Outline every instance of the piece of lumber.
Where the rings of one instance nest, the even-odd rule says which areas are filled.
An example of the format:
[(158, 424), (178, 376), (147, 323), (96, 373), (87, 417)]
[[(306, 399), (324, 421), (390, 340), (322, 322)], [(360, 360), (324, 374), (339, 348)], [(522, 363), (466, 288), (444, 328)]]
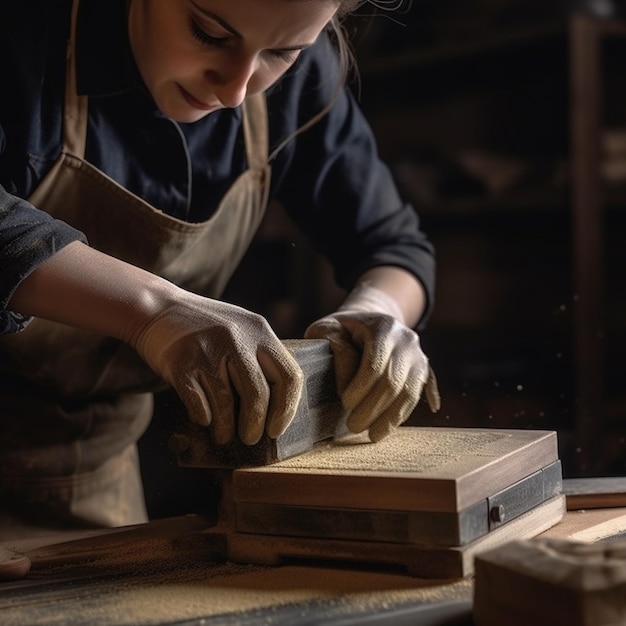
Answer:
[(331, 561), (378, 567), (384, 565), (403, 569), (411, 576), (442, 579), (463, 578), (473, 573), (475, 555), (514, 539), (533, 537), (557, 523), (565, 512), (565, 496), (557, 496), (516, 519), (501, 526), (480, 539), (460, 547), (427, 547), (379, 542), (373, 542), (297, 537), (286, 537), (232, 532), (227, 537), (227, 551), (229, 560), (234, 562), (270, 565), (278, 565), (292, 560)]
[(357, 436), (318, 446), (306, 454), (265, 467), (238, 469), (233, 472), (233, 497), (235, 502), (252, 502), (281, 505), (390, 510), (456, 512), (463, 510), (558, 460), (557, 439), (555, 431), (478, 429), (469, 428), (401, 427), (383, 441), (372, 444)]
[(597, 508), (626, 507), (626, 477), (591, 477), (589, 478), (573, 478), (565, 479), (563, 485), (563, 492), (566, 496), (568, 510), (575, 510)]
[(541, 537), (560, 539), (566, 539), (579, 541), (594, 542), (608, 539), (626, 533), (626, 508), (610, 508), (606, 509), (596, 509), (568, 511), (561, 522), (556, 526), (543, 533)]
[(461, 546), (482, 537), (499, 526), (512, 520), (560, 493), (562, 482), (560, 461), (531, 475), (459, 512), (405, 511), (379, 510), (375, 509), (363, 510), (344, 508), (295, 506), (248, 502), (235, 503), (235, 528), (238, 532), (273, 535), (330, 539), (344, 539), (364, 541), (376, 541), (427, 546)]
[[(30, 539), (21, 539), (2, 542), (0, 548), (12, 553), (25, 556), (30, 560), (32, 570), (100, 559), (105, 559), (111, 567), (121, 564), (137, 563), (140, 559), (160, 558), (163, 550), (178, 550), (182, 552), (190, 550), (208, 555), (215, 560), (225, 559), (225, 540), (220, 540), (219, 534), (207, 535), (203, 532), (212, 525), (208, 519), (198, 515), (188, 515), (179, 517), (162, 519), (143, 524), (114, 528), (83, 531), (75, 531)], [(19, 578), (29, 570), (14, 576), (5, 578)], [(147, 546), (148, 550), (143, 550), (140, 546)], [(211, 541), (204, 541), (205, 536)]]
[(476, 556), (473, 616), (477, 626), (520, 626), (530, 624), (549, 624), (553, 626), (613, 626), (626, 623), (626, 542), (606, 543), (587, 543), (542, 537), (524, 541), (516, 540)]

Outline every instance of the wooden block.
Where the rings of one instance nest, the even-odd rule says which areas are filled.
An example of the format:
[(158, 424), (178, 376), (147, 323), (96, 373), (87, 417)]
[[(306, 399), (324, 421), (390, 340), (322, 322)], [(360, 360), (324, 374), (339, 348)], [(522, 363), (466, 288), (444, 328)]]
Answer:
[(476, 556), (475, 563), (474, 620), (477, 626), (520, 626), (530, 624), (549, 624), (553, 626), (613, 626), (626, 623), (626, 542), (591, 544), (543, 537), (526, 541), (516, 540)]
[(306, 454), (265, 467), (238, 469), (233, 472), (233, 501), (300, 506), (413, 511), (459, 512), (465, 509), (558, 460), (556, 432), (550, 431), (479, 429), (466, 428), (458, 429), (419, 427), (401, 427), (386, 439), (375, 444), (364, 442), (363, 438), (355, 437), (320, 445)]
[(340, 508), (292, 506), (250, 502), (235, 503), (235, 529), (239, 532), (285, 536), (386, 542), (427, 546), (461, 546), (482, 537), (499, 526), (512, 520), (560, 493), (562, 483), (560, 462), (557, 462), (459, 512), (367, 510)]
[(563, 492), (566, 496), (568, 510), (575, 510), (597, 508), (626, 507), (626, 477), (591, 477), (593, 478), (565, 479), (563, 486)]
[(565, 512), (565, 496), (557, 496), (479, 539), (462, 547), (434, 548), (388, 543), (297, 537), (288, 537), (261, 535), (234, 532), (228, 535), (228, 557), (232, 562), (277, 565), (293, 559), (302, 560), (347, 562), (374, 566), (389, 565), (404, 569), (408, 574), (416, 577), (445, 579), (462, 578), (473, 573), (475, 555), (515, 539), (533, 537), (557, 523)]

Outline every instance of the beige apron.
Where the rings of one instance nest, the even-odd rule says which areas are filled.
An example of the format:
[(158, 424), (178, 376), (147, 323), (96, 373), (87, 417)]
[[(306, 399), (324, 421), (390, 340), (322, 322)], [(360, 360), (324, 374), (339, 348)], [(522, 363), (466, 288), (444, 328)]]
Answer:
[[(29, 525), (45, 528), (125, 525), (145, 521), (146, 515), (135, 444), (145, 429), (152, 414), (152, 392), (164, 385), (130, 348), (119, 341), (36, 318), (22, 333), (0, 337), (0, 539), (22, 534)], [(69, 43), (62, 155), (29, 199), (34, 205), (85, 232), (91, 246), (160, 275), (188, 289), (213, 297), (219, 297), (253, 238), (265, 211), (269, 187), (267, 117), (265, 95), (251, 97), (243, 104), (243, 123), (249, 169), (236, 180), (211, 218), (204, 223), (189, 223), (173, 218), (146, 203), (84, 160), (87, 126), (88, 97), (77, 96), (74, 58), (74, 34), (79, 0), (74, 0), (71, 37)]]

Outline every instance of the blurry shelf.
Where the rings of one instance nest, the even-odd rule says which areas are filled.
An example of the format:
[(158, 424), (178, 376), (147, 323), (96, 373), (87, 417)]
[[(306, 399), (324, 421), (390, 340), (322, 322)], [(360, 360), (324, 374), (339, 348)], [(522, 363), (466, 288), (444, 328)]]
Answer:
[[(398, 72), (475, 58), (527, 48), (561, 40), (565, 46), (569, 28), (566, 18), (545, 23), (506, 28), (496, 32), (489, 32), (483, 38), (451, 43), (446, 42), (436, 45), (412, 48), (389, 53), (378, 57), (370, 57), (366, 52), (357, 50), (362, 75), (368, 79), (387, 78)], [(622, 36), (626, 35), (626, 26), (624, 22), (612, 19), (594, 19), (594, 23), (598, 35), (603, 37)]]
[(369, 58), (364, 53), (360, 55), (361, 74), (368, 79), (380, 77), (385, 78), (394, 73), (417, 68), (446, 63), (462, 59), (466, 60), (470, 57), (478, 57), (485, 54), (491, 54), (554, 40), (562, 36), (565, 43), (566, 22), (553, 23), (510, 29), (490, 34), (484, 38), (456, 43), (448, 43), (430, 47), (412, 49), (388, 54), (378, 58)]
[(417, 204), (418, 212), (423, 216), (463, 217), (469, 215), (483, 215), (496, 216), (500, 214), (525, 213), (531, 211), (545, 213), (562, 213), (568, 209), (568, 200), (565, 193), (535, 193), (521, 192), (510, 196), (446, 200), (425, 204)]
[[(535, 192), (525, 190), (504, 196), (473, 198), (463, 198), (437, 201), (433, 203), (422, 203), (412, 200), (421, 217), (452, 217), (477, 216), (496, 217), (500, 215), (507, 216), (518, 213), (529, 214), (527, 213), (553, 215), (568, 219), (571, 208), (570, 192), (565, 190), (558, 192)], [(608, 190), (604, 195), (603, 205), (607, 211), (626, 212), (626, 190)]]

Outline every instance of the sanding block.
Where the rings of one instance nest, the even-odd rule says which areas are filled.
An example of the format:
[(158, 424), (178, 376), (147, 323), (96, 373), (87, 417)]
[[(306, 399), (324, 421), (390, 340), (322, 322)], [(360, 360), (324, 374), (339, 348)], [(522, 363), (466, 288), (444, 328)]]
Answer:
[(177, 455), (179, 465), (186, 467), (220, 468), (227, 469), (250, 466), (263, 466), (292, 457), (311, 450), (316, 443), (343, 437), (349, 433), (346, 423), (347, 413), (339, 399), (336, 386), (332, 355), (328, 341), (323, 339), (299, 340), (283, 340), (283, 342), (300, 366), (304, 374), (303, 392), (294, 418), (284, 433), (275, 439), (264, 436), (256, 445), (248, 446), (237, 440), (225, 445), (218, 445), (211, 439), (208, 429), (196, 425), (189, 421), (181, 404), (176, 431), (170, 439), (170, 447)]

